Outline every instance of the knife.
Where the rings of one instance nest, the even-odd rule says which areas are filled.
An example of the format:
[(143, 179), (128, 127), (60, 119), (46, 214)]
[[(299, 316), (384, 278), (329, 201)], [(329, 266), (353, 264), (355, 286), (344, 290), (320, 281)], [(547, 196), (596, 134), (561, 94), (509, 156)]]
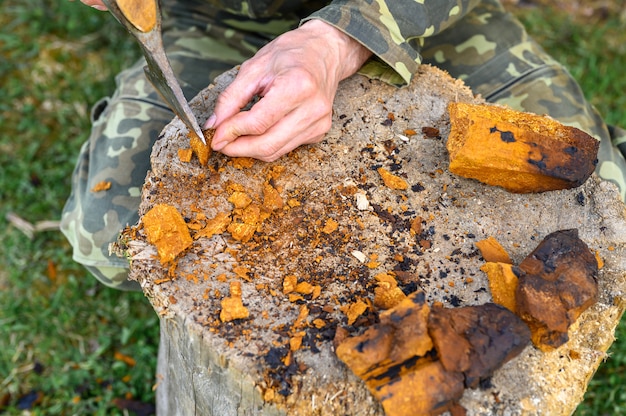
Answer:
[(161, 15), (158, 0), (102, 0), (111, 13), (137, 40), (141, 48), (148, 65), (144, 67), (146, 76), (167, 103), (171, 109), (183, 122), (192, 134), (196, 135), (206, 145), (203, 133), (194, 114), (190, 108), (168, 60), (164, 49), (161, 34)]

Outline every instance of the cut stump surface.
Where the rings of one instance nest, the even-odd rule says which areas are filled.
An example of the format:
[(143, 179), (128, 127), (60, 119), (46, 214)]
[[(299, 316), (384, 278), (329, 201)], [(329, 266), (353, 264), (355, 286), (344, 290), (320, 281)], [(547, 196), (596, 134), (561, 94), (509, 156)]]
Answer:
[[(514, 264), (519, 264), (547, 234), (564, 229), (577, 229), (580, 237), (605, 263), (598, 276), (599, 298), (570, 328), (569, 341), (552, 352), (542, 352), (529, 345), (478, 388), (466, 389), (460, 401), (470, 415), (570, 414), (582, 399), (588, 383), (614, 339), (614, 331), (624, 309), (626, 285), (626, 215), (615, 187), (593, 176), (579, 188), (535, 194), (515, 194), (450, 174), (445, 143), (450, 129), (446, 107), (450, 101), (479, 102), (467, 87), (437, 69), (424, 65), (409, 88), (398, 89), (356, 75), (342, 82), (334, 104), (333, 125), (324, 142), (299, 149), (271, 164), (213, 154), (203, 168), (194, 156), (188, 163), (179, 159), (179, 150), (190, 148), (185, 128), (178, 118), (168, 125), (153, 150), (151, 171), (142, 192), (141, 216), (159, 203), (175, 207), (188, 225), (194, 243), (175, 261), (162, 265), (141, 226), (126, 234), (125, 252), (131, 258), (131, 278), (138, 281), (161, 319), (161, 343), (158, 374), (157, 405), (162, 414), (249, 415), (380, 415), (384, 412), (363, 383), (336, 358), (333, 341), (336, 336), (352, 336), (377, 323), (380, 303), (374, 304), (375, 291), (385, 284), (400, 298), (392, 280), (405, 295), (423, 289), (428, 305), (437, 302), (448, 308), (492, 302), (487, 275), (480, 269), (485, 263), (475, 243), (492, 236), (508, 251)], [(218, 93), (234, 79), (234, 69), (221, 76), (190, 103), (201, 123), (211, 114)], [(237, 307), (224, 315), (219, 314), (232, 303)]]

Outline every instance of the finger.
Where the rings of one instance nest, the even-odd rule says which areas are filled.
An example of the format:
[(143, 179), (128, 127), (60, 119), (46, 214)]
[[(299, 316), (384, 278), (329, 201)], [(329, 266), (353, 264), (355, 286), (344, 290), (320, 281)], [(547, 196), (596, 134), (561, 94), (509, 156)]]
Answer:
[[(213, 149), (219, 151), (228, 144), (236, 140), (241, 136), (257, 136), (262, 135), (293, 111), (301, 107), (307, 106), (306, 120), (300, 120), (310, 125), (312, 119), (316, 121), (320, 116), (330, 112), (328, 107), (314, 95), (318, 92), (314, 84), (302, 82), (303, 77), (293, 76), (287, 77), (277, 77), (268, 87), (267, 94), (248, 111), (237, 113), (219, 125), (213, 140)], [(311, 86), (308, 88), (304, 87), (305, 84)], [(302, 125), (298, 124), (295, 128)]]
[(263, 135), (277, 123), (293, 110), (294, 104), (283, 102), (279, 104), (273, 105), (274, 100), (270, 96), (263, 98), (252, 107), (249, 111), (239, 112), (218, 125), (212, 144), (214, 150), (219, 151), (228, 144), (233, 142), (242, 136), (256, 136)]
[(95, 9), (101, 11), (106, 11), (107, 7), (105, 6), (101, 0), (81, 0), (82, 3)]
[[(317, 143), (324, 138), (324, 134), (318, 136), (312, 137), (302, 141), (300, 137), (292, 137), (292, 139), (279, 143), (275, 142), (270, 146), (259, 136), (249, 136), (243, 137), (229, 144), (221, 150), (226, 156), (237, 157), (249, 157), (266, 162), (271, 162), (276, 160), (297, 148), (305, 144)], [(252, 153), (250, 149), (256, 149)]]
[[(222, 122), (238, 113), (250, 103), (254, 96), (262, 93), (262, 87), (257, 76), (243, 69), (242, 68), (233, 81), (224, 91), (220, 93), (217, 99), (212, 116), (208, 119), (205, 127), (209, 128), (218, 125)], [(210, 122), (214, 125), (209, 125)]]
[(298, 115), (299, 111), (294, 111), (284, 118), (278, 123), (268, 130), (265, 134), (256, 136), (242, 136), (222, 148), (221, 152), (227, 155), (235, 157), (251, 157), (265, 161), (272, 161), (302, 145), (318, 142), (322, 139), (330, 127), (331, 122), (330, 115), (318, 119), (313, 122), (310, 120), (303, 121), (303, 118)]

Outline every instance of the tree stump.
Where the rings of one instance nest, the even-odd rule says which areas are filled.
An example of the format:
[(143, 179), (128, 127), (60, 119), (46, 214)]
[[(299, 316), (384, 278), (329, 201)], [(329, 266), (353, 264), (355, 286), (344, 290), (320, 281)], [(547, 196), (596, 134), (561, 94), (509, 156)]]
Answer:
[[(378, 321), (373, 301), (377, 274), (393, 272), (405, 294), (422, 289), (428, 303), (440, 302), (447, 307), (479, 305), (492, 301), (486, 276), (479, 268), (484, 264), (475, 243), (493, 235), (518, 265), (546, 235), (558, 230), (577, 229), (580, 237), (604, 263), (599, 273), (599, 300), (570, 327), (568, 342), (552, 352), (542, 352), (531, 345), (493, 374), (489, 383), (465, 391), (460, 403), (470, 415), (571, 414), (583, 397), (587, 385), (614, 339), (614, 331), (624, 310), (626, 283), (626, 213), (615, 187), (594, 176), (579, 188), (536, 194), (515, 194), (450, 174), (445, 143), (449, 131), (448, 102), (481, 102), (461, 82), (434, 68), (424, 65), (409, 88), (397, 89), (357, 75), (342, 82), (334, 105), (333, 125), (324, 142), (299, 149), (271, 164), (213, 154), (205, 168), (195, 159), (183, 163), (178, 153), (190, 147), (183, 124), (176, 118), (166, 127), (152, 152), (152, 167), (142, 192), (141, 216), (158, 203), (175, 206), (190, 228), (194, 243), (173, 263), (161, 265), (141, 226), (126, 234), (125, 251), (131, 262), (131, 278), (139, 282), (161, 320), (161, 337), (157, 381), (157, 408), (162, 415), (383, 415), (383, 409), (363, 384), (335, 355), (333, 341), (338, 328), (351, 334)], [(217, 96), (234, 77), (235, 69), (224, 74), (190, 103), (201, 123), (210, 115)], [(200, 237), (202, 228), (221, 213), (229, 213), (243, 229), (252, 223), (252, 233), (238, 235), (234, 229)], [(239, 287), (247, 316), (231, 320), (221, 314)], [(396, 188), (385, 183), (385, 174), (407, 185)], [(247, 200), (235, 209), (235, 193)], [(350, 307), (362, 308), (351, 315)]]

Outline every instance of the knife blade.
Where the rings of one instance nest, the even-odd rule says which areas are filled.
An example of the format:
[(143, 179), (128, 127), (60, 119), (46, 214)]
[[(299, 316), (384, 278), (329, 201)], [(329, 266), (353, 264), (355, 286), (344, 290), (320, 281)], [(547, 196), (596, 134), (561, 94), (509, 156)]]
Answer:
[(171, 109), (183, 122), (192, 134), (196, 135), (206, 145), (205, 139), (202, 130), (185, 97), (173, 71), (164, 50), (161, 33), (161, 15), (158, 0), (102, 0), (110, 12), (135, 38), (139, 44), (147, 63), (144, 69), (146, 76)]

